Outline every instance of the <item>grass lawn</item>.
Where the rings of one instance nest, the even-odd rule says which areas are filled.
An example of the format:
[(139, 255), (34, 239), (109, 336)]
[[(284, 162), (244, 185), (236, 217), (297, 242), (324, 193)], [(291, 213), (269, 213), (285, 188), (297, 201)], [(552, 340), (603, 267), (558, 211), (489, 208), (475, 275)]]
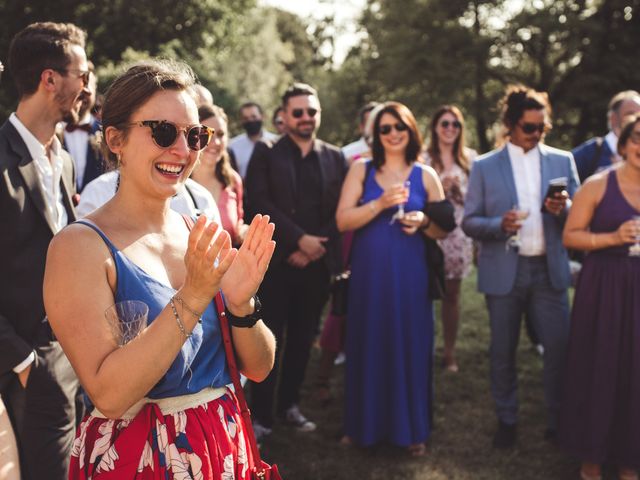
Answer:
[(400, 449), (384, 445), (370, 449), (344, 448), (338, 445), (342, 424), (343, 367), (336, 367), (333, 383), (336, 400), (324, 409), (313, 397), (313, 384), (319, 351), (314, 351), (303, 393), (302, 411), (319, 424), (314, 433), (300, 433), (286, 426), (276, 425), (273, 433), (264, 443), (262, 451), (267, 460), (278, 464), (285, 480), (318, 479), (336, 480), (453, 479), (520, 479), (578, 479), (578, 463), (544, 440), (545, 414), (542, 385), (542, 359), (532, 348), (523, 330), (518, 354), (520, 415), (517, 447), (510, 451), (496, 451), (490, 446), (496, 423), (489, 387), (488, 356), (489, 333), (488, 320), (483, 297), (476, 292), (475, 273), (463, 283), (461, 327), (459, 333), (457, 351), (460, 373), (445, 373), (441, 368), (442, 339), (438, 311), (435, 369), (435, 400), (434, 409), (435, 425), (426, 458), (414, 459)]

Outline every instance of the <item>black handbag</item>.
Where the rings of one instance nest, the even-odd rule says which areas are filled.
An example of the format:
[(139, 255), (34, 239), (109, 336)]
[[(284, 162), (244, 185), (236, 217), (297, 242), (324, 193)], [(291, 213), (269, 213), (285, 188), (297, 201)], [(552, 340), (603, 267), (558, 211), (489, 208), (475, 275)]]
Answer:
[(346, 315), (347, 311), (349, 282), (351, 273), (350, 270), (346, 270), (334, 276), (333, 276), (331, 288), (331, 315), (340, 316)]
[(437, 241), (429, 237), (423, 236), (426, 248), (426, 260), (429, 274), (428, 289), (429, 297), (433, 300), (438, 300), (443, 298), (446, 293), (445, 275), (444, 254)]

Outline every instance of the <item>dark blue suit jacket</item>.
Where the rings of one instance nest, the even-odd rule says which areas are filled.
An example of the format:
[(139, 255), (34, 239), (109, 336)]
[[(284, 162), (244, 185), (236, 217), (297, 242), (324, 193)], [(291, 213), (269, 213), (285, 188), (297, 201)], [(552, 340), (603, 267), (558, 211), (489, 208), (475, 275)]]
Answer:
[[(572, 151), (581, 184), (590, 176), (596, 172), (611, 165), (611, 159), (614, 154), (610, 149), (608, 144), (603, 137), (595, 137), (578, 146)], [(595, 158), (597, 154), (597, 162)], [(601, 142), (599, 147), (598, 142)]]

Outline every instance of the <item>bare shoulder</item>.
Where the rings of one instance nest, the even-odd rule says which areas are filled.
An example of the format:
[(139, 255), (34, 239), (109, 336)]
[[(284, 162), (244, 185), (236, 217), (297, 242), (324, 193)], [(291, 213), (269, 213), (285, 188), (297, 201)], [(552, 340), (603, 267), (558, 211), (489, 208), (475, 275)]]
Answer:
[(434, 168), (428, 165), (416, 161), (416, 165), (421, 169), (423, 184), (428, 194), (431, 201), (438, 201), (444, 199), (444, 193), (442, 185), (438, 175)]
[(77, 223), (69, 225), (54, 236), (49, 246), (48, 255), (49, 263), (54, 263), (61, 262), (71, 268), (93, 268), (97, 265), (102, 264), (112, 259), (110, 251), (105, 243), (96, 231), (86, 225)]
[(579, 201), (588, 202), (596, 204), (601, 201), (605, 193), (608, 181), (609, 173), (615, 170), (615, 168), (611, 168), (595, 174), (586, 179), (577, 192), (575, 196), (575, 201)]
[(423, 180), (427, 181), (434, 180), (438, 180), (439, 182), (439, 177), (437, 173), (433, 167), (424, 163), (420, 162), (415, 162), (416, 166), (421, 169), (422, 173)]

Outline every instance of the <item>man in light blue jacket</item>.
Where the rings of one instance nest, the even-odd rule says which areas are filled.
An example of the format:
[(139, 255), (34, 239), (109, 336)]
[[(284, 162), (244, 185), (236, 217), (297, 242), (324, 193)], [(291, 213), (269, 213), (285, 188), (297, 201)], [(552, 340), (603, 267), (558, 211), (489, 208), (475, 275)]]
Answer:
[(523, 313), (529, 316), (544, 348), (544, 384), (545, 400), (548, 410), (548, 421), (545, 438), (554, 440), (558, 411), (562, 372), (569, 329), (569, 310), (567, 290), (571, 282), (567, 252), (562, 243), (562, 231), (570, 203), (579, 182), (571, 153), (552, 148), (540, 143), (550, 126), (550, 108), (546, 94), (521, 86), (508, 87), (502, 102), (502, 121), (506, 130), (507, 145), (486, 154), (475, 161), (471, 172), (462, 227), (466, 234), (479, 241), (478, 272), (478, 290), (485, 294), (491, 329), (490, 363), (492, 396), (495, 402), (499, 426), (492, 443), (497, 448), (507, 448), (515, 445), (518, 404), (515, 358)]

